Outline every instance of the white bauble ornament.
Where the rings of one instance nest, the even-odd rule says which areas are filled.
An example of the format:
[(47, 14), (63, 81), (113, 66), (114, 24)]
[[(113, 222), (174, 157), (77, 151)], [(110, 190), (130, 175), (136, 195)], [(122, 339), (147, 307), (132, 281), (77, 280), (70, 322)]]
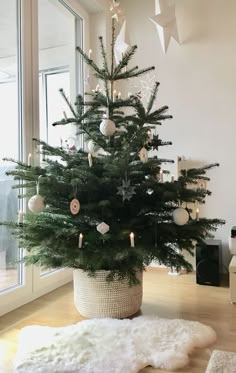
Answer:
[(99, 147), (96, 143), (95, 144), (93, 140), (89, 140), (87, 144), (88, 152), (93, 154), (97, 152), (98, 152), (99, 148)]
[(28, 202), (28, 207), (30, 211), (34, 213), (38, 213), (42, 212), (45, 208), (45, 202), (44, 197), (42, 197), (42, 196), (38, 194), (31, 197)]
[(102, 234), (103, 235), (108, 232), (110, 228), (108, 224), (107, 226), (107, 224), (103, 222), (101, 223), (96, 227), (98, 232)]
[(103, 119), (100, 125), (100, 132), (105, 136), (111, 136), (115, 133), (116, 129), (116, 125), (115, 124), (112, 120), (108, 119)]
[(175, 224), (181, 226), (187, 224), (189, 220), (189, 214), (185, 208), (179, 207), (173, 211), (173, 220)]

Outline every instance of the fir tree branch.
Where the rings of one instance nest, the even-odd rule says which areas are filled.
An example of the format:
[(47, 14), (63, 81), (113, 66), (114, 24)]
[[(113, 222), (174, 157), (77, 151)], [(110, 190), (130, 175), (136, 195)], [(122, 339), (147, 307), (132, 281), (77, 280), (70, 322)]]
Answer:
[(59, 91), (61, 94), (63, 98), (66, 102), (68, 106), (69, 107), (71, 112), (74, 116), (74, 118), (77, 118), (77, 116), (76, 112), (75, 112), (73, 107), (66, 96), (64, 91), (63, 89), (59, 89)]
[(81, 47), (77, 46), (76, 48), (77, 50), (82, 56), (84, 60), (87, 64), (89, 66), (93, 69), (97, 77), (103, 80), (108, 78), (105, 73), (104, 70), (100, 69), (94, 62), (93, 60), (89, 58), (85, 52), (83, 51)]
[(103, 67), (106, 74), (108, 76), (110, 75), (107, 62), (105, 48), (104, 49), (103, 39), (101, 35), (99, 38), (101, 52), (103, 64)]
[(155, 101), (158, 90), (158, 88), (160, 84), (159, 82), (155, 82), (155, 84), (153, 88), (152, 92), (147, 105), (147, 114), (149, 114), (149, 113), (152, 108)]

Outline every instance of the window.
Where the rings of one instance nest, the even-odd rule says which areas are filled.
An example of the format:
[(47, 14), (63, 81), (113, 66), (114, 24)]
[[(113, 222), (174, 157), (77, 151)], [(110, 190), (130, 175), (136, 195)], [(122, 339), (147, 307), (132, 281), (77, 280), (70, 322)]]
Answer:
[[(1, 112), (0, 131), (1, 131), (0, 140), (0, 221), (4, 221), (8, 220), (16, 221), (19, 205), (17, 195), (18, 190), (12, 190), (12, 186), (14, 182), (12, 178), (6, 176), (5, 172), (13, 167), (10, 162), (3, 161), (4, 157), (20, 159), (21, 151), (21, 143), (22, 133), (20, 104), (21, 106), (20, 63), (20, 50), (21, 46), (18, 42), (20, 34), (19, 23), (19, 9), (15, 0), (10, 0), (6, 1), (0, 0), (0, 22), (1, 26), (0, 41), (0, 94)], [(22, 266), (16, 263), (21, 253), (16, 241), (5, 227), (0, 227), (0, 293), (7, 290), (22, 285)]]
[(40, 73), (39, 80), (40, 104), (40, 138), (48, 143), (53, 146), (60, 146), (62, 141), (70, 137), (71, 131), (70, 126), (59, 126), (53, 127), (52, 124), (62, 118), (63, 115), (68, 116), (69, 115), (68, 108), (63, 99), (59, 91), (62, 87), (67, 97), (70, 99), (70, 78), (69, 71), (65, 69), (58, 70), (54, 69), (55, 70), (45, 71)]

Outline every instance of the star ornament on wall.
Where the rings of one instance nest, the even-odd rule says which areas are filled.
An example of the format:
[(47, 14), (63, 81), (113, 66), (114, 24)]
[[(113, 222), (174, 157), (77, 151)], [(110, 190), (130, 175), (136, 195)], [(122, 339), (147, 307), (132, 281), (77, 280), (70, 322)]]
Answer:
[(166, 54), (171, 38), (173, 38), (179, 43), (180, 43), (177, 25), (176, 20), (175, 9), (175, 5), (168, 5), (168, 1), (166, 0), (155, 0), (155, 5), (156, 15), (150, 18), (150, 19), (156, 26), (159, 36), (162, 48), (164, 52)]

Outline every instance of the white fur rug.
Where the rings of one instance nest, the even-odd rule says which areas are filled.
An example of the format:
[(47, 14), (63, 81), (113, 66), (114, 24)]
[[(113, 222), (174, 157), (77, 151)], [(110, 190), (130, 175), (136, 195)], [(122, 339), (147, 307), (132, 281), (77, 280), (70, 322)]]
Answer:
[(206, 373), (236, 373), (236, 353), (217, 350), (214, 350), (209, 361)]
[(216, 338), (215, 332), (209, 327), (197, 322), (187, 321), (178, 319), (172, 320), (155, 317), (145, 317), (141, 316), (132, 320), (98, 319), (85, 320), (73, 325), (57, 328), (41, 326), (29, 326), (21, 329), (19, 340), (19, 348), (15, 358), (14, 372), (21, 373), (73, 373), (136, 373), (143, 368), (149, 365), (158, 368), (169, 370), (175, 370), (188, 364), (188, 355), (197, 347), (203, 348), (214, 342)]

